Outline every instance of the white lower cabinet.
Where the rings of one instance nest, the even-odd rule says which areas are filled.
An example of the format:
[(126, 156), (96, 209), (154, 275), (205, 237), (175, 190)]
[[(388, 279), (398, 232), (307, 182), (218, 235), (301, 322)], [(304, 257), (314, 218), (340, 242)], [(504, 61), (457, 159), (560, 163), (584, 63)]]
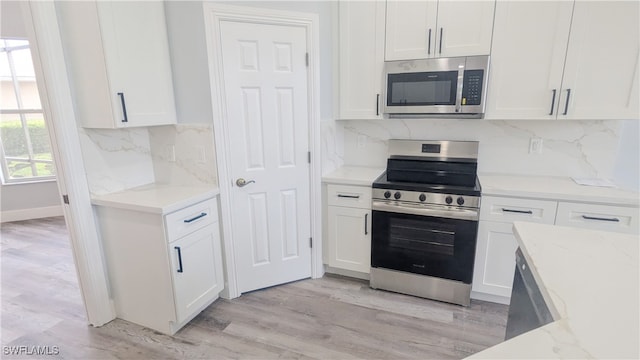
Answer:
[(327, 229), (328, 253), (326, 259), (327, 263), (331, 268), (351, 271), (368, 274), (370, 270), (371, 246), (371, 188), (362, 186), (336, 185), (327, 185), (327, 217)]
[(96, 206), (97, 214), (100, 224), (103, 245), (108, 270), (111, 293), (117, 317), (171, 335), (177, 331), (217, 298), (224, 287), (221, 248), (217, 204), (215, 199), (209, 199), (165, 215), (158, 213), (133, 210), (107, 206)]
[(488, 294), (508, 298), (510, 297), (515, 267), (515, 252), (518, 246), (514, 235), (512, 231), (512, 223), (505, 223), (489, 221), (480, 221), (478, 231), (475, 266), (473, 280), (472, 291), (479, 293)]
[(328, 231), (329, 248), (328, 265), (331, 267), (366, 273), (370, 273), (371, 241), (371, 237), (369, 228), (370, 224), (371, 211), (367, 209), (363, 209), (334, 206), (328, 206)]
[(582, 228), (635, 234), (639, 233), (639, 207), (574, 202), (497, 196), (482, 196), (472, 288), (472, 298), (508, 304), (510, 298), (515, 266), (515, 254), (517, 243), (512, 229), (514, 221), (522, 221)]
[(582, 228), (634, 234), (638, 234), (639, 228), (639, 210), (635, 207), (629, 207), (569, 202), (559, 202), (555, 225), (579, 227)]
[(512, 230), (514, 220), (550, 224), (554, 223), (557, 206), (557, 201), (493, 196), (483, 196), (481, 206), (472, 289), (472, 297), (485, 300), (508, 304), (510, 298), (515, 266), (515, 252), (517, 248), (517, 243)]

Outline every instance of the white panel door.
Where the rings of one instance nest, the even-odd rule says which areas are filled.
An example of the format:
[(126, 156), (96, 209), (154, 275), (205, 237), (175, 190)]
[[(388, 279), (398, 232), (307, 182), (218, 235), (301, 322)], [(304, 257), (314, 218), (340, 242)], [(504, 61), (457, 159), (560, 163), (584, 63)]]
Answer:
[(639, 25), (640, 21), (640, 1), (577, 1), (575, 5), (563, 81), (563, 89), (558, 111), (558, 119), (639, 119), (639, 95), (638, 91), (640, 39)]
[(491, 66), (485, 119), (556, 119), (561, 89), (565, 55), (570, 31), (573, 2), (559, 1), (523, 1), (497, 0), (491, 57)]
[[(307, 51), (306, 31), (303, 27), (223, 21), (220, 24), (229, 147), (228, 154), (233, 186), (231, 195), (232, 213), (232, 229), (239, 290), (244, 292), (310, 277), (311, 272), (309, 171), (307, 156), (309, 145), (308, 125), (307, 70), (304, 57)], [(235, 182), (239, 179), (246, 179), (247, 185), (241, 187)]]
[(486, 221), (479, 221), (476, 255), (473, 278), (472, 291), (477, 292), (510, 298), (515, 268), (515, 252), (518, 246), (514, 235), (512, 231), (513, 223), (505, 223)]
[(435, 51), (436, 57), (452, 57), (474, 55), (489, 55), (491, 50), (491, 44), (493, 28), (495, 0), (460, 1), (440, 0), (438, 4), (437, 29), (437, 38)]
[(340, 75), (340, 119), (373, 119), (382, 118), (382, 94), (385, 30), (385, 3), (381, 1), (374, 2), (354, 1), (340, 1), (339, 6), (339, 28), (340, 36), (339, 41)]
[(334, 206), (329, 206), (327, 223), (328, 233), (327, 237), (328, 241), (328, 249), (329, 253), (327, 257), (329, 266), (336, 268), (344, 269), (366, 273), (370, 273), (371, 245), (371, 211), (368, 209), (364, 209)]
[(385, 60), (397, 60), (416, 59), (433, 57), (436, 49), (436, 25), (438, 9), (438, 2), (434, 0), (420, 1), (392, 1), (390, 0), (386, 2), (386, 23)]

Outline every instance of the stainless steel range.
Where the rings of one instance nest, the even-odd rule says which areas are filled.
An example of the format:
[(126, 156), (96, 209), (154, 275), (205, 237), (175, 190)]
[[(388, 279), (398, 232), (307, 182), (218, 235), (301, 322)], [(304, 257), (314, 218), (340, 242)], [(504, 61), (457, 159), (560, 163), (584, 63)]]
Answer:
[(442, 141), (390, 140), (389, 147), (390, 156), (387, 163), (387, 171), (374, 181), (372, 207), (372, 249), (370, 283), (371, 288), (383, 289), (468, 306), (469, 304), (475, 254), (481, 190), (477, 177), (478, 142)]

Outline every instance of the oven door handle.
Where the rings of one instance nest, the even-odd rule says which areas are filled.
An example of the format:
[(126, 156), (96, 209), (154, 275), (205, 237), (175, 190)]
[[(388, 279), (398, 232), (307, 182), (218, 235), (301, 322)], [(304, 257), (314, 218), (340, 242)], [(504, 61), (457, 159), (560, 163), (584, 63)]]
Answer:
[(398, 213), (405, 214), (424, 216), (440, 217), (445, 218), (476, 221), (479, 219), (479, 211), (474, 209), (452, 209), (442, 206), (443, 207), (435, 206), (415, 205), (410, 203), (394, 201), (395, 202), (389, 202), (377, 200), (372, 200), (372, 210), (377, 211)]

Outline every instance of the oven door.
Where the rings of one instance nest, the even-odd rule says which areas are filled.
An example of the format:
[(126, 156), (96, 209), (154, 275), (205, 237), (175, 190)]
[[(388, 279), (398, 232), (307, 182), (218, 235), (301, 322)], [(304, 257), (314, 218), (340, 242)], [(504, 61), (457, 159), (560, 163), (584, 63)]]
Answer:
[(372, 214), (372, 254), (371, 263), (372, 267), (378, 267), (448, 279), (471, 284), (474, 264), (478, 223), (477, 219), (462, 219), (450, 218), (432, 215), (422, 215), (376, 210), (375, 205)]

